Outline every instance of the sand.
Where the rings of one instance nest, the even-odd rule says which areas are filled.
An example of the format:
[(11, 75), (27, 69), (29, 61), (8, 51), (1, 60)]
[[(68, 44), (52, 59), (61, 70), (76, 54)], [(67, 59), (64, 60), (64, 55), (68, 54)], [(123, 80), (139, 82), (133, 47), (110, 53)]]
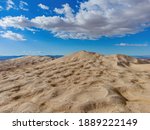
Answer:
[(150, 112), (150, 60), (141, 60), (131, 57), (123, 55), (113, 55), (107, 56), (89, 52), (81, 51), (68, 56), (56, 59), (45, 57), (32, 56), (26, 57), (0, 62), (0, 112), (67, 112), (71, 113), (74, 112), (110, 112)]

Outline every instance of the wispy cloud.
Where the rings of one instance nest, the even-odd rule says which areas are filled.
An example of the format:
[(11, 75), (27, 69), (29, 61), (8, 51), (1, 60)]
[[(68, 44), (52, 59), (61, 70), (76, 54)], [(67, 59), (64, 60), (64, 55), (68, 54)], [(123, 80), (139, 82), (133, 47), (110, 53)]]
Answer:
[(42, 51), (23, 51), (23, 53), (22, 51), (23, 55), (42, 55), (46, 54)]
[(38, 3), (38, 7), (39, 7), (44, 10), (49, 10), (49, 7), (45, 5), (40, 3), (39, 5)]
[(20, 1), (19, 8), (24, 11), (28, 11), (30, 9), (26, 8), (28, 7), (28, 3), (23, 1)]
[(14, 2), (12, 1), (14, 0), (7, 0), (6, 4), (7, 4), (6, 10), (15, 9), (16, 9), (16, 6)]
[(1, 34), (5, 31), (0, 31), (0, 35)]
[(7, 32), (0, 34), (0, 35), (2, 38), (6, 38), (11, 40), (20, 41), (25, 41), (26, 40), (23, 35), (16, 33), (15, 33), (11, 31), (7, 31)]
[(0, 11), (4, 10), (3, 9), (2, 5), (1, 7), (0, 5)]
[(147, 47), (149, 45), (145, 43), (146, 44), (135, 44), (123, 43), (118, 43), (120, 44), (115, 44), (115, 46), (128, 47)]

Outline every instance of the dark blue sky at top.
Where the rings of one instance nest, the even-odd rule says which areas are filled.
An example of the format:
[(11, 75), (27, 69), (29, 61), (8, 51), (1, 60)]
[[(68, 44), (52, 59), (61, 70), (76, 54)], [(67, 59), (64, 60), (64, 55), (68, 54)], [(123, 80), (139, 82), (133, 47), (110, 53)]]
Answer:
[[(102, 37), (97, 40), (85, 40), (63, 39), (55, 37), (51, 33), (51, 32), (40, 29), (34, 34), (31, 32), (27, 30), (21, 30), (12, 28), (8, 28), (5, 30), (1, 28), (0, 27), (0, 31), (5, 31), (9, 30), (14, 31), (17, 33), (22, 34), (27, 38), (27, 40), (22, 42), (8, 39), (6, 38), (0, 37), (0, 55), (54, 55), (65, 55), (70, 54), (77, 51), (84, 50), (96, 52), (106, 54), (116, 54), (139, 55), (150, 55), (150, 28), (147, 28), (143, 31), (136, 33), (137, 34), (128, 35), (120, 37)], [(29, 11), (24, 11), (11, 9), (9, 10), (5, 10), (0, 11), (0, 19), (6, 16), (18, 16), (22, 15), (29, 18), (30, 19), (35, 18), (35, 17), (44, 15), (47, 16), (51, 16), (55, 15), (54, 11), (52, 11), (56, 8), (61, 8), (63, 4), (68, 3), (72, 9), (77, 13), (78, 9), (80, 3), (75, 0), (22, 0), (28, 3), (28, 7)], [(146, 46), (116, 46), (116, 44), (121, 44), (119, 43), (136, 44), (146, 44)], [(43, 4), (49, 7), (49, 10), (43, 10), (41, 9), (36, 6), (40, 3), (44, 3)], [(0, 4), (4, 9), (6, 6), (6, 0), (0, 0)], [(14, 0), (16, 6), (19, 5), (19, 0)], [(86, 1), (84, 0), (77, 0), (81, 2)]]

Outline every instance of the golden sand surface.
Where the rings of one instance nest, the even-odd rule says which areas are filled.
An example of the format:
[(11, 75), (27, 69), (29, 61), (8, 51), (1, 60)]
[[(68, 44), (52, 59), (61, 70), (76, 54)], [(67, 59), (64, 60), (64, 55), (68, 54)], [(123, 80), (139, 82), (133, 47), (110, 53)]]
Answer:
[(127, 56), (123, 55), (113, 55), (107, 56), (89, 52), (81, 51), (68, 56), (56, 59), (50, 58), (49, 57), (31, 56), (4, 61), (0, 62), (0, 112), (50, 112), (70, 112), (95, 112), (93, 113), (100, 112), (150, 112), (150, 60), (142, 60)]

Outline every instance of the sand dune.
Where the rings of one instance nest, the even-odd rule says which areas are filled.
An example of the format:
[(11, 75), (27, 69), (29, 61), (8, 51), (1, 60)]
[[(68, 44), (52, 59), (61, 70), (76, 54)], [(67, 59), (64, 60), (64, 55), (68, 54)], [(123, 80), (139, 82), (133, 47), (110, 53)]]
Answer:
[(56, 59), (45, 57), (27, 57), (10, 60), (4, 62), (0, 62), (0, 112), (150, 112), (150, 60), (141, 60), (131, 57), (123, 55), (114, 55), (106, 56), (94, 53), (87, 52), (85, 51), (81, 51), (68, 56)]

